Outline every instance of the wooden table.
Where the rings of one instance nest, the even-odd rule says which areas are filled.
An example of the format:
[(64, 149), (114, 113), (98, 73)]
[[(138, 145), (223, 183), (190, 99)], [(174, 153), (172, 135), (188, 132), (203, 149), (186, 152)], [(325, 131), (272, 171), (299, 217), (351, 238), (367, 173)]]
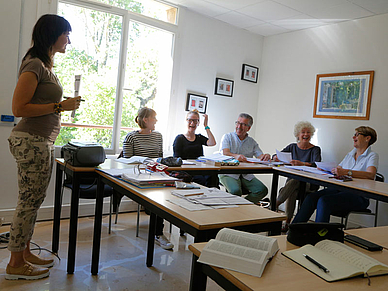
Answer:
[[(96, 172), (96, 167), (75, 167), (65, 162), (62, 158), (56, 160), (56, 176), (55, 183), (54, 206), (53, 235), (52, 233), (52, 250), (54, 253), (58, 253), (59, 247), (60, 227), (60, 223), (62, 204), (62, 198), (63, 176), (64, 171), (68, 175), (72, 177), (72, 187), (70, 207), (70, 215), (69, 236), (67, 270), (68, 274), (73, 274), (75, 266), (76, 247), (79, 203), (79, 194), (80, 180), (83, 178), (89, 178), (93, 177), (97, 179), (98, 175)], [(105, 162), (98, 166), (97, 168), (104, 169), (125, 169), (134, 166), (132, 165), (127, 165), (116, 161), (112, 159), (106, 159)]]
[[(387, 290), (388, 286), (388, 276), (371, 277), (371, 286), (367, 286), (368, 282), (367, 279), (358, 277), (330, 283), (325, 281), (282, 255), (281, 252), (297, 248), (298, 247), (286, 241), (286, 236), (277, 236), (280, 249), (273, 259), (268, 263), (261, 278), (256, 277), (220, 268), (198, 263), (197, 260), (206, 243), (196, 243), (189, 246), (189, 250), (193, 252), (193, 259), (190, 285), (190, 289), (195, 291), (206, 290), (206, 280), (207, 276), (214, 280), (216, 283), (226, 290), (262, 290), (269, 291), (290, 290), (305, 291), (316, 290), (337, 290), (341, 291), (374, 290)], [(385, 244), (388, 240), (388, 226), (366, 229), (361, 229), (346, 231), (381, 245)], [(388, 250), (384, 250), (380, 252), (371, 252), (355, 246), (351, 244), (346, 244), (388, 265)]]
[(142, 189), (125, 182), (99, 171), (99, 178), (97, 194), (92, 255), (92, 266), (91, 270), (93, 275), (98, 274), (98, 269), (100, 246), (103, 196), (102, 193), (103, 185), (107, 184), (112, 187), (118, 192), (128, 197), (138, 203), (142, 205), (151, 212), (150, 218), (146, 264), (148, 267), (152, 266), (153, 258), (156, 216), (158, 216), (168, 221), (194, 237), (195, 242), (207, 241), (215, 236), (220, 229), (226, 227), (253, 232), (270, 231), (274, 234), (280, 234), (281, 226), (285, 216), (256, 205), (241, 205), (235, 208), (228, 208), (197, 211), (189, 211), (168, 201), (168, 200), (176, 197), (171, 194), (171, 188), (158, 188)]
[[(367, 179), (361, 179), (353, 178), (353, 181), (349, 181), (345, 182), (336, 180), (325, 175), (321, 175), (287, 168), (283, 167), (274, 167), (274, 177), (279, 175), (299, 180), (303, 182), (307, 182), (318, 185), (328, 187), (339, 190), (346, 191), (350, 190), (354, 193), (363, 196), (363, 197), (375, 199), (381, 201), (388, 202), (388, 184)], [(300, 188), (305, 189), (305, 186)]]
[[(126, 169), (134, 166), (115, 161), (114, 159), (106, 159), (105, 162), (97, 167), (75, 167), (65, 162), (63, 158), (57, 158), (56, 163), (55, 194), (54, 195), (54, 216), (52, 242), (52, 251), (57, 254), (59, 249), (60, 226), (60, 222), (62, 206), (62, 198), (63, 176), (64, 171), (68, 175), (72, 177), (73, 186), (72, 187), (70, 207), (70, 216), (69, 235), (67, 272), (70, 274), (74, 274), (76, 250), (77, 230), (78, 221), (79, 199), (78, 194), (74, 195), (72, 194), (79, 193), (80, 181), (83, 178), (89, 178), (94, 177), (97, 179), (98, 175), (96, 172), (96, 168), (101, 169)], [(184, 170), (193, 174), (212, 175), (212, 182), (218, 181), (217, 177), (220, 167), (205, 163), (196, 162), (196, 165), (183, 165), (180, 167), (170, 167), (169, 170), (174, 171)]]
[[(362, 196), (388, 202), (388, 184), (364, 179), (356, 179), (350, 182), (338, 182), (321, 175), (303, 172), (282, 167), (273, 167), (260, 164), (242, 163), (238, 166), (216, 166), (205, 163), (196, 163), (196, 165), (184, 165), (180, 167), (169, 168), (169, 170), (183, 170), (192, 173), (208, 174), (216, 177), (219, 174), (229, 174), (227, 173), (242, 174), (250, 173), (257, 174), (273, 174), (272, 180), (271, 201), (271, 209), (275, 211), (278, 185), (278, 179), (280, 175), (300, 180), (304, 183), (308, 182), (336, 188), (342, 190), (349, 189)], [(78, 195), (72, 195), (79, 192), (79, 180), (85, 177), (98, 177), (95, 167), (74, 167), (65, 163), (63, 159), (56, 159), (56, 180), (55, 185), (54, 208), (53, 234), (52, 241), (52, 251), (57, 254), (59, 247), (60, 223), (60, 219), (62, 204), (61, 194), (62, 190), (62, 180), (64, 171), (73, 178), (73, 188), (71, 198), (68, 255), (67, 272), (71, 275), (74, 271), (75, 263), (79, 199)], [(112, 159), (107, 159), (104, 163), (99, 166), (100, 169), (113, 169), (111, 168), (124, 169), (134, 166), (118, 162)]]

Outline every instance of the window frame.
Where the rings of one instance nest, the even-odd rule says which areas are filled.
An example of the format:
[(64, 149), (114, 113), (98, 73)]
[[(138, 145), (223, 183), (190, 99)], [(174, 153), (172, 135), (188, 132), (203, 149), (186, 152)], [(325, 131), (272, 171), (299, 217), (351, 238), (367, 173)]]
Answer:
[[(112, 142), (110, 148), (104, 148), (106, 154), (111, 155), (119, 153), (120, 149), (119, 145), (120, 141), (121, 118), (122, 114), (123, 92), (125, 75), (126, 61), (126, 57), (128, 45), (128, 41), (129, 25), (132, 20), (154, 28), (168, 32), (173, 34), (173, 41), (171, 51), (171, 56), (174, 61), (174, 55), (178, 31), (179, 15), (179, 8), (178, 10), (176, 24), (166, 22), (120, 8), (103, 3), (99, 3), (94, 1), (82, 0), (57, 0), (55, 3), (55, 13), (58, 13), (58, 5), (61, 3), (73, 5), (116, 15), (122, 17), (122, 25), (119, 61), (117, 80), (115, 105), (113, 126), (112, 127), (113, 134), (112, 135)], [(171, 80), (170, 96), (173, 89), (172, 83), (173, 85), (174, 66), (173, 65)], [(178, 8), (178, 7), (168, 3), (168, 5)], [(56, 148), (60, 148), (58, 145)]]

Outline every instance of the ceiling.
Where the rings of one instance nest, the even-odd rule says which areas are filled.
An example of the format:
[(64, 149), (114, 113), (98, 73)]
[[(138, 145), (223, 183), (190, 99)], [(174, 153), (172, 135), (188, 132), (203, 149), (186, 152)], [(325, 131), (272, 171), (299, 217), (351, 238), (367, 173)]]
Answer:
[(182, 6), (197, 13), (228, 23), (232, 25), (252, 32), (259, 35), (268, 36), (304, 29), (373, 16), (380, 14), (388, 13), (388, 0), (167, 0), (168, 2)]

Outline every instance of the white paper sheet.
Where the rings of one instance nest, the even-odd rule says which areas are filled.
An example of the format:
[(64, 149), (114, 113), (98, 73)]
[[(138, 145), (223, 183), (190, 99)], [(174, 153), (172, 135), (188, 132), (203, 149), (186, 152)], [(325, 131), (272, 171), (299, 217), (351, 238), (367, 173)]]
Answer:
[(337, 163), (333, 162), (316, 162), (314, 163), (318, 166), (316, 167), (319, 168), (325, 171), (331, 172), (331, 170), (337, 166)]
[(287, 152), (281, 152), (277, 150), (276, 149), (276, 154), (278, 159), (283, 162), (286, 163), (290, 163), (292, 159), (291, 153)]

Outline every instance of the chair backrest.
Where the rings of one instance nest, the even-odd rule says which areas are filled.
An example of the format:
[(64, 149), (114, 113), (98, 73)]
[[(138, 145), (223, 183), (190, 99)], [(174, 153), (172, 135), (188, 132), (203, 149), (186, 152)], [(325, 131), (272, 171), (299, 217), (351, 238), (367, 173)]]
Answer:
[(376, 173), (375, 180), (375, 181), (384, 182), (385, 180), (384, 176), (382, 174), (378, 173)]

